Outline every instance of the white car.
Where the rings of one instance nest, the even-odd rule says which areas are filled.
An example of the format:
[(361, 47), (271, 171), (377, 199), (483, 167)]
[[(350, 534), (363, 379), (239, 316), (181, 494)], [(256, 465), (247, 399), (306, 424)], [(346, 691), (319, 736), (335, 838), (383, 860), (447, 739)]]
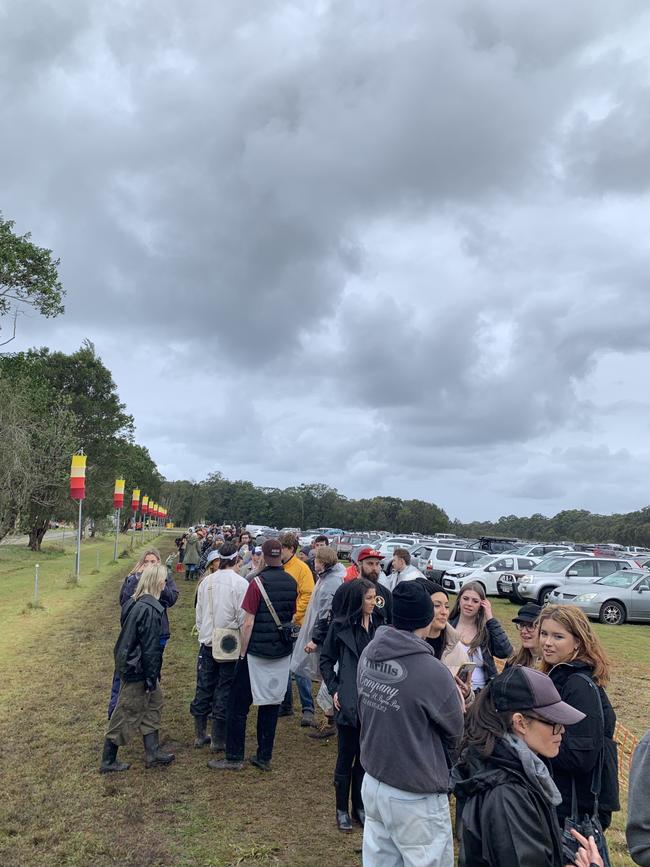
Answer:
[(451, 592), (458, 593), (464, 585), (470, 582), (477, 582), (482, 585), (487, 595), (499, 596), (497, 582), (503, 574), (519, 575), (534, 568), (538, 561), (536, 559), (509, 554), (498, 554), (496, 555), (487, 555), (476, 561), (468, 567), (453, 567), (447, 570), (442, 579), (442, 585)]
[(407, 537), (396, 536), (383, 539), (378, 545), (377, 550), (385, 557), (393, 554), (394, 550), (398, 548), (403, 548), (408, 549), (420, 541), (412, 537)]

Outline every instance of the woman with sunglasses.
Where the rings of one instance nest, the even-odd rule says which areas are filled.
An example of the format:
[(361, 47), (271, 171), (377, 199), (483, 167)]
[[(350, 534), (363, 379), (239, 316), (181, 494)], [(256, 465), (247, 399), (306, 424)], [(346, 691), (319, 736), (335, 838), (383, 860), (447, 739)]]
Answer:
[(613, 739), (616, 722), (616, 715), (604, 688), (609, 682), (610, 665), (602, 645), (585, 614), (574, 605), (549, 605), (544, 608), (539, 618), (540, 644), (542, 655), (541, 670), (547, 673), (562, 697), (585, 714), (584, 720), (568, 732), (557, 755), (551, 762), (554, 779), (562, 795), (562, 801), (557, 810), (560, 824), (571, 815), (574, 786), (577, 798), (578, 816), (593, 815), (595, 803), (592, 785), (595, 781), (601, 759), (603, 763), (600, 795), (598, 801), (598, 816), (604, 830), (610, 826), (612, 812), (620, 809), (619, 798), (617, 748)]
[[(562, 799), (544, 761), (557, 756), (565, 729), (580, 723), (584, 714), (562, 700), (551, 679), (541, 672), (519, 666), (512, 666), (492, 680), (481, 692), (467, 714), (465, 732), (459, 761), (452, 771), (453, 791), (463, 804), (459, 833), (460, 841), (458, 867), (564, 867), (560, 828), (555, 809)], [(603, 864), (593, 841), (577, 836), (581, 847), (574, 863), (584, 867)]]
[(517, 616), (512, 621), (515, 625), (519, 634), (520, 646), (505, 663), (506, 668), (516, 664), (532, 668), (538, 667), (541, 656), (539, 645), (539, 630), (536, 622), (542, 610), (540, 606), (533, 603), (528, 603), (519, 609)]

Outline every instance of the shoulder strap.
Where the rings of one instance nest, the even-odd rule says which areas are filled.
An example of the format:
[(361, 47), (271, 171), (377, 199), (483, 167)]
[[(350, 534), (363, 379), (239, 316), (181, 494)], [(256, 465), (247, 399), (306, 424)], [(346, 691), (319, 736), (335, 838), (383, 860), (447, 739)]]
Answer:
[(277, 627), (281, 629), (281, 623), (277, 614), (273, 606), (265, 589), (259, 576), (255, 576), (253, 579), (258, 587), (265, 602)]
[[(595, 798), (595, 806), (594, 813), (598, 813), (598, 801), (602, 785), (602, 775), (604, 760), (604, 744), (599, 754), (599, 757), (592, 775), (591, 792)], [(605, 736), (605, 723), (601, 697), (599, 688), (592, 679), (582, 672), (576, 672), (574, 673), (590, 684), (591, 688), (595, 690), (597, 696), (597, 700), (603, 731), (603, 740)]]

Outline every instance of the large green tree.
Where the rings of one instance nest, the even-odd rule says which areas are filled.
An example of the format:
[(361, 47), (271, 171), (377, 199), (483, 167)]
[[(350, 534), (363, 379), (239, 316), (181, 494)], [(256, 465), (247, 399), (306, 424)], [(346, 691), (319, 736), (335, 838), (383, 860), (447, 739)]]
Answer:
[(30, 232), (20, 236), (13, 231), (14, 222), (4, 219), (0, 212), (0, 318), (14, 314), (12, 335), (0, 342), (1, 346), (14, 339), (16, 328), (16, 316), (22, 306), (29, 306), (47, 317), (57, 316), (64, 311), (62, 302), (64, 291), (60, 282), (58, 272), (60, 260), (54, 258), (51, 250), (37, 246), (32, 242)]
[[(91, 526), (110, 512), (115, 478), (122, 474), (130, 483), (137, 482), (154, 498), (158, 498), (162, 480), (147, 450), (133, 444), (133, 420), (120, 400), (111, 374), (96, 353), (93, 344), (87, 341), (73, 354), (54, 352), (47, 348), (0, 357), (0, 371), (17, 391), (27, 381), (31, 394), (38, 394), (39, 410), (44, 426), (58, 418), (57, 408), (63, 406), (68, 414), (66, 453), (55, 463), (53, 454), (43, 461), (43, 470), (50, 466), (58, 481), (47, 484), (47, 493), (31, 499), (30, 509), (20, 509), (19, 526), (30, 535), (30, 545), (37, 551), (52, 517), (74, 517), (75, 510), (68, 493), (67, 478), (71, 453), (82, 448), (88, 456), (86, 498), (84, 505), (84, 515), (91, 520)], [(48, 457), (48, 451), (44, 446), (32, 462)]]

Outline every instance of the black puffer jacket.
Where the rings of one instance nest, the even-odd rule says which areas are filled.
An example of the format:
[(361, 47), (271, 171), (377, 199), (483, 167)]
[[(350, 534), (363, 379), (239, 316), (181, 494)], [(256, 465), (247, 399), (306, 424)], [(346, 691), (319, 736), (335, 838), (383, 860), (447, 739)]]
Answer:
[[(616, 715), (605, 691), (596, 685), (592, 678), (593, 668), (586, 662), (576, 660), (569, 663), (561, 663), (550, 670), (549, 674), (563, 701), (586, 714), (585, 719), (574, 725), (568, 726), (564, 735), (559, 753), (550, 763), (555, 781), (562, 795), (563, 801), (558, 810), (558, 817), (562, 826), (565, 818), (571, 814), (572, 800), (572, 779), (575, 778), (579, 817), (593, 812), (594, 798), (591, 792), (593, 772), (602, 749), (604, 749), (604, 762), (599, 814), (603, 827), (608, 827), (611, 821), (611, 812), (620, 809), (617, 767), (617, 749), (613, 739), (616, 720)], [(604, 726), (598, 704), (599, 699), (603, 710)]]
[(121, 678), (128, 682), (145, 681), (153, 688), (160, 675), (162, 656), (160, 642), (163, 608), (159, 601), (146, 593), (136, 601), (131, 596), (122, 608), (121, 621), (122, 628), (114, 649), (115, 667)]
[[(512, 655), (513, 649), (510, 641), (506, 633), (498, 620), (494, 617), (486, 622), (487, 636), (487, 640), (481, 646), (481, 650), (486, 677), (488, 682), (498, 675), (497, 669), (493, 658), (506, 659)], [(460, 617), (456, 617), (448, 622), (456, 629)]]
[[(357, 709), (357, 671), (359, 658), (363, 650), (374, 636), (375, 624), (371, 618), (368, 632), (359, 623), (351, 624), (338, 620), (332, 621), (320, 653), (320, 670), (331, 697), (338, 692), (340, 710), (335, 712), (335, 719), (338, 725), (356, 726), (358, 722)], [(338, 661), (338, 673), (333, 669)]]
[[(279, 630), (262, 596), (255, 618), (247, 651), (253, 655), (265, 658), (280, 658), (291, 654), (292, 647), (283, 643)], [(259, 577), (281, 623), (290, 624), (295, 612), (298, 592), (296, 580), (281, 568), (266, 566)]]
[(461, 821), (459, 867), (563, 867), (559, 825), (554, 808), (539, 786), (529, 779), (515, 750), (503, 740), (499, 740), (492, 755), (486, 758), (471, 749), (462, 762), (453, 769), (452, 776), (453, 791), (463, 804)]

